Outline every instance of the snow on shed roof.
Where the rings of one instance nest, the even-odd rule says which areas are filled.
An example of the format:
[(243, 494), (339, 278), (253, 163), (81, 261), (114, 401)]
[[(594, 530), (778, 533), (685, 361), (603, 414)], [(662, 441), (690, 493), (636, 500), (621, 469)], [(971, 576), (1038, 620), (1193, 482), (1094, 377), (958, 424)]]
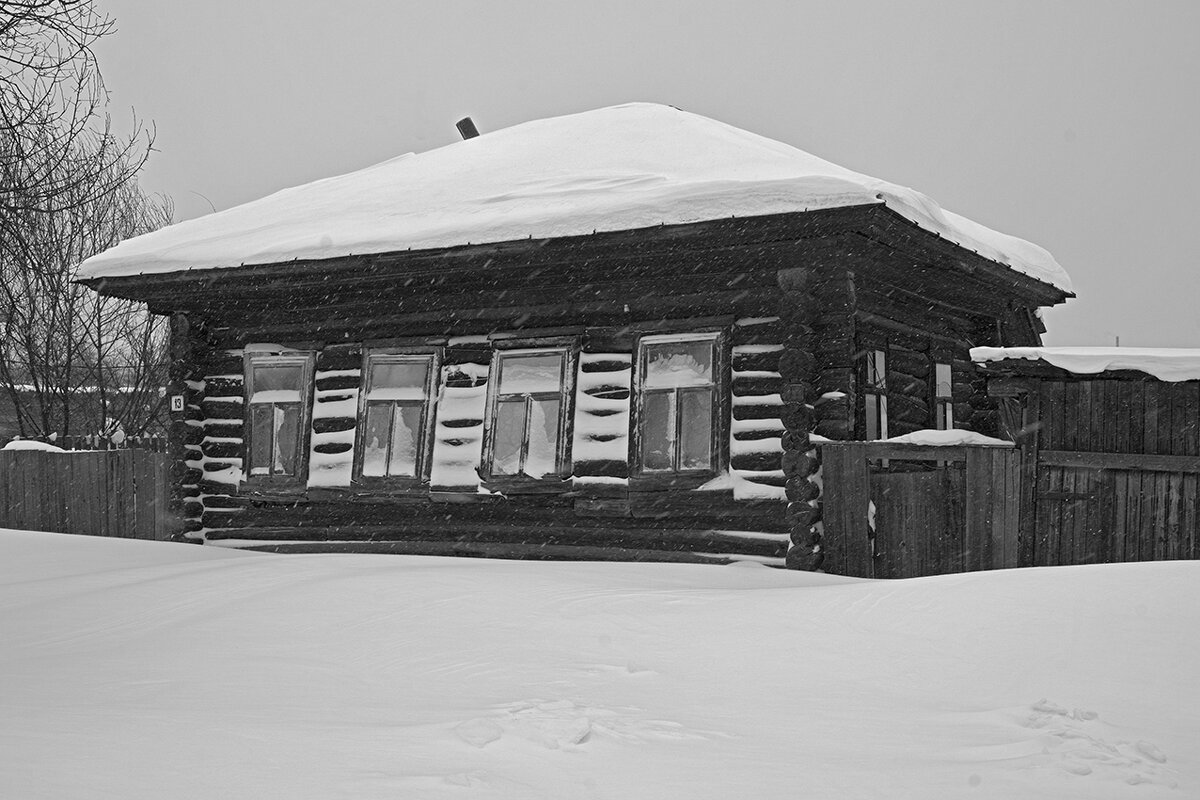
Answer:
[(329, 258), (350, 255), (618, 231), (652, 226), (880, 203), (919, 225), (981, 255), (1070, 292), (1070, 279), (1049, 253), (1036, 245), (992, 230), (943, 209), (922, 193), (850, 171), (793, 147), (705, 117), (657, 104), (635, 103), (524, 123), (419, 154), (407, 154), (355, 172), (280, 191), (267, 197), (131, 239), (84, 262), (79, 276), (85, 279)]
[(1143, 372), (1163, 381), (1174, 382), (1200, 379), (1200, 349), (1173, 348), (1080, 347), (977, 347), (970, 350), (972, 361), (983, 363), (1014, 359), (1039, 360), (1075, 374), (1095, 374), (1113, 370), (1131, 370)]

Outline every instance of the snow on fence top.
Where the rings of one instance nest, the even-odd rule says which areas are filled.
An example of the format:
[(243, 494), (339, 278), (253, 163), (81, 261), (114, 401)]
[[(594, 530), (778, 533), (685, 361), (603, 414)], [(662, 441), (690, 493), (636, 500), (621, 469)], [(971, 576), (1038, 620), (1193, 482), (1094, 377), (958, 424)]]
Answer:
[(973, 362), (982, 363), (1014, 359), (1039, 360), (1075, 374), (1094, 374), (1112, 370), (1131, 370), (1143, 372), (1163, 381), (1174, 382), (1200, 379), (1200, 349), (1167, 348), (1085, 347), (977, 347), (970, 350)]
[(1070, 279), (1049, 253), (1034, 244), (996, 232), (945, 210), (923, 194), (842, 168), (791, 146), (698, 115), (657, 104), (635, 103), (524, 123), (419, 154), (407, 154), (358, 171), (280, 191), (265, 198), (131, 239), (83, 262), (81, 278), (161, 273), (515, 240), (578, 235), (711, 220), (881, 203), (922, 227), (994, 261), (1070, 292)]

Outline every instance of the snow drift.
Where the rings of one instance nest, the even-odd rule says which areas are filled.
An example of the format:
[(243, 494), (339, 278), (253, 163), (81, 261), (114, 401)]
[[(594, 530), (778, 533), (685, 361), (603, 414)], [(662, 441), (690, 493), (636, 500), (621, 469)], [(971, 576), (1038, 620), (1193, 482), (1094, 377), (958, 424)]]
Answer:
[(1070, 279), (1048, 252), (1026, 241), (997, 232), (945, 210), (921, 193), (848, 170), (791, 146), (704, 117), (657, 104), (635, 103), (521, 124), (419, 154), (407, 154), (358, 171), (281, 191), (265, 198), (131, 239), (83, 262), (82, 279), (340, 257), (350, 255), (588, 234), (718, 219), (882, 203), (923, 228), (1035, 278), (1070, 292)]
[(891, 582), (861, 581), (748, 566), (514, 562), (391, 556), (277, 556), (173, 544), (0, 531), (0, 797), (69, 798), (559, 798), (1182, 798), (1200, 793), (1200, 697), (1195, 678), (1200, 652), (1200, 564), (1185, 562), (1021, 570)]

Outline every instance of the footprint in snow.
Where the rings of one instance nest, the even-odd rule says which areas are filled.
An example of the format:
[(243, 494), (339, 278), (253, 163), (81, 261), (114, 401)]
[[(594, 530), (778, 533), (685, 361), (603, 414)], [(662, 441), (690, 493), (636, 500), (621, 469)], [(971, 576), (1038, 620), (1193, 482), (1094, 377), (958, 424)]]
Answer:
[(456, 726), (453, 732), (463, 741), (473, 746), (482, 748), (502, 738), (512, 736), (552, 749), (571, 749), (585, 745), (596, 735), (620, 741), (641, 741), (668, 739), (678, 740), (704, 738), (705, 734), (689, 731), (679, 724), (671, 721), (644, 719), (638, 709), (625, 707), (609, 708), (583, 706), (568, 700), (552, 701), (527, 701), (500, 706), (494, 716), (469, 720)]
[(1016, 768), (1045, 768), (1058, 769), (1072, 775), (1121, 780), (1130, 785), (1149, 783), (1176, 788), (1175, 771), (1167, 767), (1168, 757), (1150, 741), (1123, 738), (1119, 729), (1101, 720), (1098, 712), (1088, 709), (1068, 708), (1043, 699), (1027, 707), (1004, 713), (1004, 718), (1017, 725), (1013, 733), (1019, 737), (1010, 743), (964, 750), (963, 756), (971, 760), (1001, 762)]

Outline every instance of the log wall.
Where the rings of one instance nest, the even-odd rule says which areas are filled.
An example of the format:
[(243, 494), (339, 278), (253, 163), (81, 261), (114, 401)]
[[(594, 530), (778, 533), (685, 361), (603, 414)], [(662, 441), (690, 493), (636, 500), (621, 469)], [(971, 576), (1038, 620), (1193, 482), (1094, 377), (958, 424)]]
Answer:
[[(718, 250), (710, 260), (658, 263), (658, 272), (701, 269), (693, 274), (640, 278), (642, 256), (610, 272), (598, 268), (585, 286), (577, 281), (578, 268), (552, 265), (497, 292), (477, 289), (490, 281), (460, 277), (455, 290), (446, 290), (440, 278), (395, 300), (392, 314), (377, 317), (373, 304), (346, 304), (335, 297), (325, 309), (283, 308), (295, 298), (281, 298), (278, 308), (227, 306), (219, 316), (192, 314), (187, 411), (179, 424), (190, 482), (183, 483), (191, 533), (211, 543), (276, 550), (320, 549), (546, 557), (594, 557), (607, 551), (631, 558), (714, 561), (749, 558), (781, 566), (790, 543), (784, 468), (785, 409), (806, 430), (803, 403), (785, 406), (781, 360), (797, 347), (779, 313), (777, 267), (786, 247), (755, 269), (728, 270), (728, 253)], [(706, 487), (630, 486), (631, 383), (637, 338), (644, 333), (724, 329), (727, 345), (722, 408), (727, 416), (729, 470)], [(568, 432), (574, 468), (562, 485), (546, 484), (532, 495), (492, 489), (481, 476), (486, 400), (494, 343), (529, 337), (575, 341), (579, 355), (574, 376), (574, 411)], [(401, 491), (361, 485), (353, 482), (354, 444), (364, 352), (377, 340), (438, 347), (442, 353), (428, 486)], [(242, 475), (244, 400), (242, 362), (246, 349), (266, 341), (316, 353), (307, 482), (295, 491), (255, 489)], [(308, 315), (304, 327), (287, 321), (292, 311)]]
[[(205, 274), (116, 280), (102, 288), (117, 294), (132, 288), (155, 309), (183, 311), (175, 377), (187, 401), (174, 426), (181, 460), (179, 503), (191, 532), (208, 540), (271, 549), (341, 549), (562, 556), (567, 553), (620, 552), (640, 557), (714, 560), (748, 557), (805, 568), (821, 566), (820, 462), (811, 434), (839, 440), (862, 436), (858, 362), (864, 345), (882, 336), (893, 353), (893, 434), (930, 425), (929, 359), (935, 347), (952, 354), (957, 419), (975, 421), (980, 387), (965, 359), (966, 348), (995, 333), (1009, 300), (994, 284), (1005, 268), (955, 250), (873, 206), (592, 236), (354, 257), (331, 262), (256, 267)], [(720, 405), (729, 468), (704, 487), (665, 484), (630, 474), (633, 361), (641, 334), (722, 330), (728, 362)], [(494, 491), (480, 475), (492, 345), (500, 338), (543, 337), (574, 341), (578, 354), (569, 438), (575, 463), (569, 479), (535, 494)], [(382, 343), (442, 348), (429, 486), (417, 491), (380, 491), (353, 482), (353, 447), (364, 349)], [(257, 491), (242, 484), (243, 356), (248, 345), (276, 343), (317, 354), (306, 484), (293, 491)], [(1036, 300), (1045, 293), (1025, 282), (1020, 290)]]

